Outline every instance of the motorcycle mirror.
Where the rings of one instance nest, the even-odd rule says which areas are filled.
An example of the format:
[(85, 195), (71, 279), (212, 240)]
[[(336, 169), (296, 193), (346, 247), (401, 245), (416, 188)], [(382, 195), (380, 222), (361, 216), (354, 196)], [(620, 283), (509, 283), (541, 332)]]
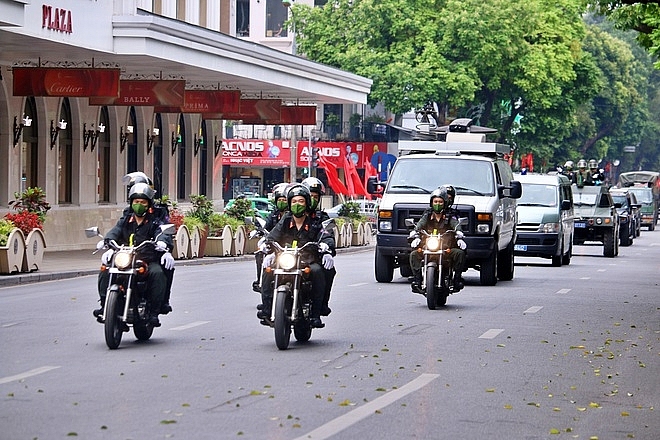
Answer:
[(85, 232), (86, 238), (90, 238), (97, 237), (97, 236), (102, 237), (97, 226), (93, 227), (90, 227), (85, 229)]
[(323, 229), (327, 232), (333, 231), (336, 227), (336, 224), (334, 218), (330, 218), (330, 219), (325, 220), (322, 224)]
[(466, 217), (461, 217), (463, 218), (459, 218), (459, 223), (457, 223), (461, 226), (467, 225), (469, 223), (469, 219)]
[(406, 218), (404, 221), (405, 225), (410, 228), (410, 227), (414, 227), (415, 225), (414, 219), (410, 218)]
[(165, 224), (160, 226), (161, 232), (161, 234), (169, 235), (173, 235), (175, 232), (175, 225), (173, 224)]

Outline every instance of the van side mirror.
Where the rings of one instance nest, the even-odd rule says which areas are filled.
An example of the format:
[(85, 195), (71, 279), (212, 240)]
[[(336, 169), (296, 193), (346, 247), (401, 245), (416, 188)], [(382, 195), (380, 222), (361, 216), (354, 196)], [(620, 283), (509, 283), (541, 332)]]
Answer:
[(562, 200), (561, 205), (561, 210), (568, 210), (571, 208), (571, 204), (570, 200)]
[(382, 191), (384, 184), (383, 182), (379, 182), (377, 176), (372, 176), (368, 178), (367, 183), (367, 192), (370, 194), (380, 194)]
[[(522, 186), (520, 182), (511, 180), (509, 188), (502, 185), (498, 185), (498, 196), (501, 198), (507, 197), (517, 199), (522, 196)], [(507, 196), (504, 192), (506, 190), (510, 191)]]

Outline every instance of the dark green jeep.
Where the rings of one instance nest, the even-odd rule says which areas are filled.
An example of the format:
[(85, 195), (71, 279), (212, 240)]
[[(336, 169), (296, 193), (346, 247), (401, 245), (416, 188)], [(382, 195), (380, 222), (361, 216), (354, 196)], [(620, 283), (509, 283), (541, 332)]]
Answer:
[(619, 220), (617, 210), (607, 187), (601, 186), (587, 186), (579, 187), (574, 184), (573, 188), (574, 210), (575, 214), (573, 243), (578, 246), (590, 241), (603, 242), (603, 256), (608, 257), (614, 257), (618, 255), (619, 233)]

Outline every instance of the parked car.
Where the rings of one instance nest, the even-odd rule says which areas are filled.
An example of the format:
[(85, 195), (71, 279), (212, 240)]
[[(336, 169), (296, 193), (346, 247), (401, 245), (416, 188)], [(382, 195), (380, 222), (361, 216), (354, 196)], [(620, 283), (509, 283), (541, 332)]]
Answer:
[(570, 264), (574, 231), (574, 212), (571, 182), (566, 176), (559, 174), (530, 174), (522, 175), (514, 174), (514, 178), (522, 184), (522, 195), (517, 204), (517, 236), (514, 247), (514, 252), (516, 256), (538, 257), (551, 259), (553, 266), (557, 267)]
[(620, 229), (619, 233), (621, 246), (629, 246), (633, 244), (634, 238), (638, 236), (641, 229), (641, 204), (638, 204), (635, 194), (630, 191), (626, 188), (611, 188), (610, 193), (619, 213), (620, 223)]
[[(369, 222), (373, 223), (375, 225), (377, 215), (378, 205), (378, 201), (376, 200), (358, 199), (360, 200), (349, 200), (348, 202), (356, 203), (359, 207), (359, 213), (367, 218)], [(340, 204), (325, 210), (330, 218), (336, 218), (340, 216), (340, 212), (344, 204)]]
[[(252, 204), (252, 208), (256, 211), (258, 215), (265, 219), (267, 218), (270, 213), (276, 209), (276, 208), (270, 199), (261, 197), (246, 197)], [(232, 199), (225, 205), (225, 209), (231, 208), (235, 202), (236, 199)]]

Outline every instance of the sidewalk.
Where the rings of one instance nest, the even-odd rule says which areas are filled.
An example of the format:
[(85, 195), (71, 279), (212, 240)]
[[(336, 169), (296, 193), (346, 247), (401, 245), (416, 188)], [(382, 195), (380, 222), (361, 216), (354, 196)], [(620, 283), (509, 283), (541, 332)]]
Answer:
[[(29, 273), (4, 274), (0, 275), (0, 287), (15, 286), (38, 282), (66, 279), (89, 275), (98, 274), (101, 264), (101, 253), (92, 254), (93, 249), (82, 250), (45, 252), (42, 265), (39, 270)], [(213, 264), (226, 262), (247, 261), (255, 259), (253, 254), (243, 255), (244, 256), (226, 257), (207, 257), (175, 261), (177, 267), (186, 266)], [(372, 251), (375, 245), (371, 244), (364, 246), (359, 246), (337, 249), (337, 254)]]

